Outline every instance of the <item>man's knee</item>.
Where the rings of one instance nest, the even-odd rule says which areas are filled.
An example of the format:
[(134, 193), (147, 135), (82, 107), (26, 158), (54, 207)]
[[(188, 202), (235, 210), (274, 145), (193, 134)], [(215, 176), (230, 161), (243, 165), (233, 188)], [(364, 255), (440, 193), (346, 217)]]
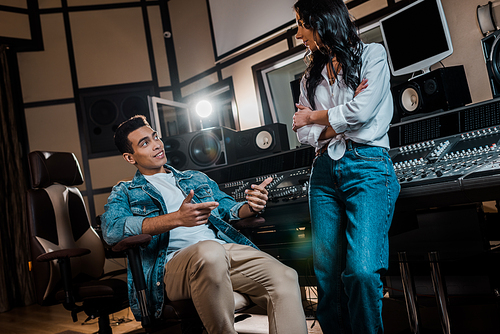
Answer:
[(297, 272), (293, 269), (284, 265), (282, 265), (280, 269), (274, 273), (274, 284), (275, 290), (278, 295), (283, 295), (285, 296), (290, 294), (295, 291), (299, 292), (298, 285), (298, 276)]
[(206, 272), (210, 272), (219, 273), (222, 271), (229, 271), (229, 260), (225, 250), (220, 243), (213, 241), (208, 240), (199, 242), (192, 246), (191, 265), (193, 269), (192, 275), (199, 273), (201, 271)]

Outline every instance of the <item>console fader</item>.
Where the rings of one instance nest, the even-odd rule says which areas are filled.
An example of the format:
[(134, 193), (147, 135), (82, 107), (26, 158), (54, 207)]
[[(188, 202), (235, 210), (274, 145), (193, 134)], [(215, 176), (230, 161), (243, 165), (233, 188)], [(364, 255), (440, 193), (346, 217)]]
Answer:
[(427, 141), (391, 149), (390, 153), (398, 179), (402, 187), (410, 187), (416, 185), (438, 183), (445, 180), (457, 180), (465, 175), (472, 174), (482, 168), (485, 164), (492, 163), (500, 157), (500, 148), (498, 144), (500, 137), (500, 127), (496, 126)]

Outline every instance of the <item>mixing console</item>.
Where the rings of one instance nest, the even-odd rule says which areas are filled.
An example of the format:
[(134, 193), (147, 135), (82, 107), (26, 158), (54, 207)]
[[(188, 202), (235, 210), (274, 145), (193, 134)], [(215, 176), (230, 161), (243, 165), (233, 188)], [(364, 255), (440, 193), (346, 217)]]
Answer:
[(238, 201), (245, 201), (245, 190), (250, 188), (251, 184), (259, 184), (267, 178), (272, 176), (273, 180), (266, 188), (268, 191), (268, 208), (288, 204), (294, 201), (302, 202), (307, 201), (308, 186), (310, 173), (310, 167), (304, 167), (296, 169), (277, 173), (255, 177), (227, 183), (219, 184), (220, 189), (234, 198)]
[(500, 127), (493, 127), (470, 132), (464, 133), (392, 149), (390, 153), (398, 179), (402, 187), (435, 183), (446, 180), (457, 180), (467, 174), (473, 173), (484, 165), (495, 161), (500, 155), (500, 147), (496, 145), (500, 139)]
[(496, 145), (500, 139), (500, 127), (493, 127), (442, 138), (404, 146), (391, 150), (390, 153), (398, 179), (402, 187), (419, 184), (426, 184), (441, 181), (438, 179), (457, 179), (466, 174), (475, 172), (478, 168), (499, 158), (500, 152), (500, 148)]

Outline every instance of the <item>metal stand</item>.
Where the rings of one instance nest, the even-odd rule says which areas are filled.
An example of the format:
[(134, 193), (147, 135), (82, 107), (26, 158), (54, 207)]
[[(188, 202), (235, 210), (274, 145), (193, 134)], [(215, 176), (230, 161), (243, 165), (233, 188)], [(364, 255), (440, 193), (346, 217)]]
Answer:
[(437, 305), (440, 315), (441, 322), (443, 331), (444, 334), (450, 334), (450, 324), (447, 307), (447, 297), (445, 289), (445, 285), (442, 278), (438, 261), (438, 252), (429, 252), (428, 254), (430, 263), (431, 275), (434, 291), (436, 298)]
[(406, 252), (398, 252), (398, 257), (400, 269), (400, 273), (402, 282), (409, 322), (410, 328), (412, 334), (420, 334), (419, 325), (419, 319), (416, 296), (413, 279), (411, 275), (407, 259)]

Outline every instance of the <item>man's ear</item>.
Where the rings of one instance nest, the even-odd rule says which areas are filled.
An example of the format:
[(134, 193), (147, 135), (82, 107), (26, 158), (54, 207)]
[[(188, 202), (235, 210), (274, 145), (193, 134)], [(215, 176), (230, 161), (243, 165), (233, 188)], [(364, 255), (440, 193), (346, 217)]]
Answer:
[(136, 163), (136, 162), (132, 154), (128, 153), (123, 153), (123, 156), (124, 160), (133, 165), (137, 164)]

